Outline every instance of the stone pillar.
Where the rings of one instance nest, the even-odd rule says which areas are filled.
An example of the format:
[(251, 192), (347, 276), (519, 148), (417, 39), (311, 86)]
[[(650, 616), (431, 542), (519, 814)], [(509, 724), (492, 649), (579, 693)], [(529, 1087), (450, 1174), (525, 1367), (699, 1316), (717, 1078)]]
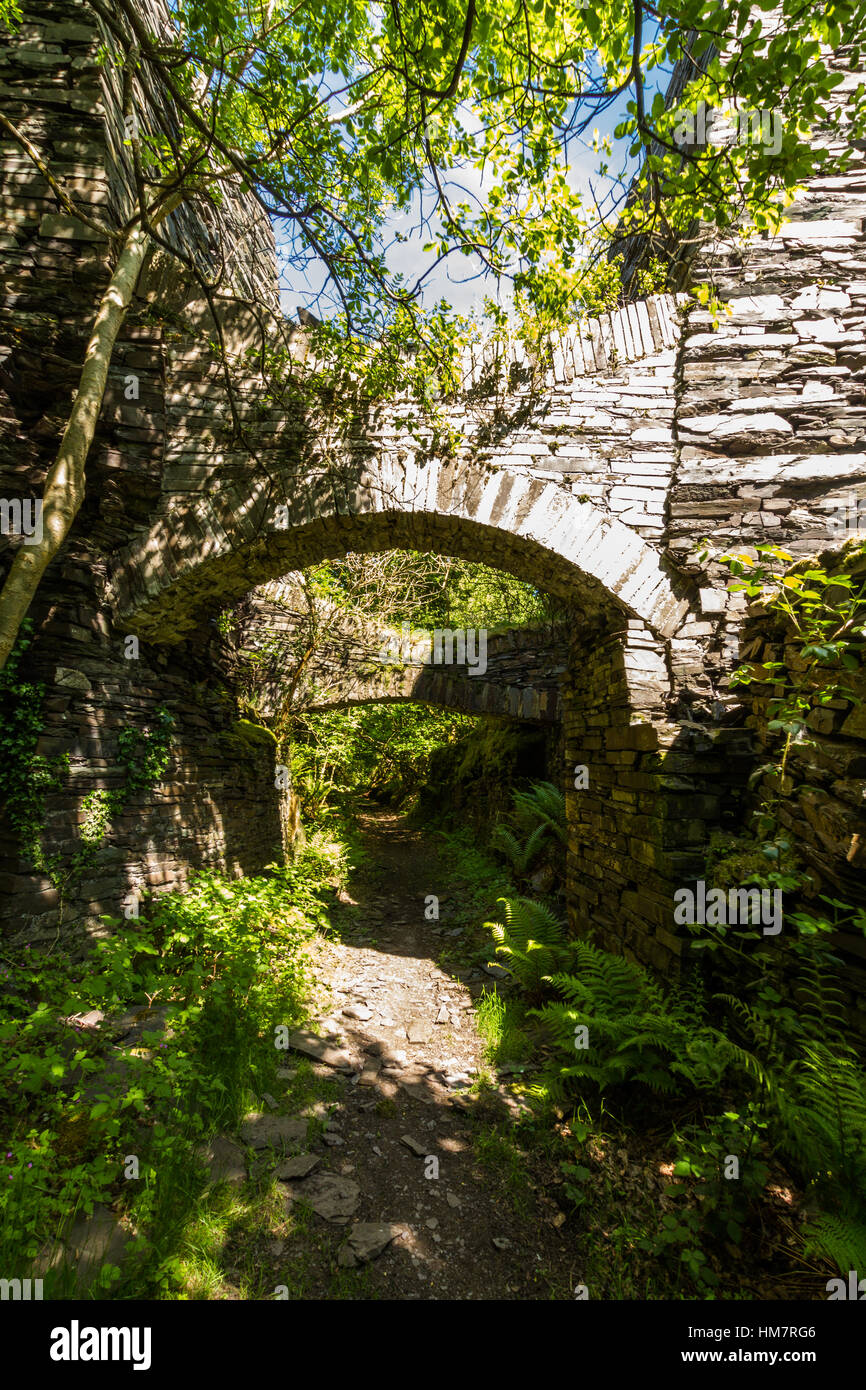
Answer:
[(750, 741), (743, 731), (700, 725), (683, 716), (677, 704), (666, 647), (635, 620), (616, 630), (581, 636), (572, 648), (568, 678), (563, 688), (568, 822), (567, 898), (572, 929), (609, 949), (671, 974), (678, 966), (687, 938), (673, 925), (674, 891), (701, 876), (707, 843), (712, 829), (724, 827), (736, 812), (736, 795), (746, 776)]

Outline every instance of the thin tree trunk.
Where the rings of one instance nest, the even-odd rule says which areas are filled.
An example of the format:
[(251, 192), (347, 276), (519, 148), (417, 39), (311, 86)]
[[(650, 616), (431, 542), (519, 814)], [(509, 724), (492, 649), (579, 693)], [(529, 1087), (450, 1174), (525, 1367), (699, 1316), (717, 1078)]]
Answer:
[(132, 298), (148, 246), (148, 233), (138, 224), (127, 234), (115, 269), (99, 307), (87, 349), (78, 389), (57, 457), (46, 478), (41, 514), (42, 538), (37, 544), (20, 544), (0, 595), (0, 671), (4, 668), (44, 572), (66, 538), (85, 496), (85, 466), (102, 406), (109, 367), (119, 331)]

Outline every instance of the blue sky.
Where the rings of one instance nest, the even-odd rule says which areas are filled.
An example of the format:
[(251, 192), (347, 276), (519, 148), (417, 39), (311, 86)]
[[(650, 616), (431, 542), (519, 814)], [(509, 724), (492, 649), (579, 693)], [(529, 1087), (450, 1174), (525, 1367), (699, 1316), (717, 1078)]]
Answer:
[[(434, 271), (424, 283), (422, 303), (431, 305), (444, 297), (458, 312), (466, 313), (480, 307), (485, 296), (496, 294), (495, 282), (478, 274), (482, 268), (476, 258), (454, 254)], [(389, 265), (413, 281), (434, 258), (432, 253), (424, 253), (422, 247), (434, 238), (439, 221), (421, 227), (421, 200), (416, 200), (411, 211), (393, 218), (390, 229), (407, 237), (405, 242), (391, 244)], [(597, 173), (601, 156), (592, 149), (592, 131), (588, 131), (581, 141), (573, 140), (570, 147), (569, 181), (591, 204), (593, 192), (606, 211), (622, 187), (615, 179), (599, 180)], [(316, 300), (327, 276), (321, 263), (314, 263), (305, 269), (283, 264), (281, 268), (281, 294), (284, 313), (295, 319), (298, 304), (324, 317), (327, 311), (327, 293), (317, 305)], [(445, 186), (450, 196), (466, 198), (483, 197), (485, 180), (479, 170), (469, 168), (452, 173)], [(610, 134), (625, 115), (625, 105), (628, 98), (624, 96), (615, 106), (602, 114), (597, 126), (601, 135)], [(611, 170), (633, 174), (637, 162), (628, 159), (626, 142), (614, 142), (614, 158), (609, 161)], [(278, 249), (286, 250), (286, 239), (278, 225), (276, 229)], [(428, 215), (433, 201), (430, 197), (423, 209)]]
[[(609, 217), (637, 169), (637, 161), (628, 157), (629, 141), (613, 141), (613, 157), (608, 160), (613, 177), (600, 180), (597, 173), (602, 156), (593, 150), (593, 127), (580, 139), (574, 138), (569, 145), (569, 181), (590, 207), (595, 200)], [(477, 259), (454, 253), (426, 279), (421, 302), (428, 308), (443, 298), (461, 314), (481, 308), (485, 296), (498, 297), (494, 279), (478, 273), (483, 269)], [(286, 263), (287, 240), (279, 225), (276, 229), (278, 252), (284, 253), (281, 263), (281, 296), (284, 313), (295, 319), (299, 304), (323, 318), (329, 313), (329, 292), (323, 291), (327, 274), (321, 263), (312, 263), (305, 268)], [(421, 214), (432, 210), (432, 196), (423, 208), (417, 199), (410, 212), (397, 216), (389, 227), (408, 239), (392, 243), (388, 257), (391, 268), (402, 273), (413, 283), (434, 258), (434, 253), (423, 253), (423, 245), (435, 239), (439, 222), (421, 226)], [(484, 197), (485, 179), (477, 169), (470, 168), (453, 173), (444, 186), (454, 200)], [(615, 128), (627, 115), (626, 105), (632, 94), (629, 90), (594, 122), (601, 136), (612, 136)], [(656, 90), (666, 91), (671, 69), (662, 66), (647, 77), (646, 96), (649, 105)], [(648, 43), (654, 35), (647, 34)]]

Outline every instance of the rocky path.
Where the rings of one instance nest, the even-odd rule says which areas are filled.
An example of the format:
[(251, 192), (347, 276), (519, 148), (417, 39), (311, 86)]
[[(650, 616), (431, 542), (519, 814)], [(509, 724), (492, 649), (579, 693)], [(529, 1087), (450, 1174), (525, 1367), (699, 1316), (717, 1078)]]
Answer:
[[(337, 936), (316, 948), (316, 1018), (307, 1031), (292, 1035), (284, 1077), (293, 1080), (300, 1056), (338, 1099), (309, 1106), (297, 1116), (248, 1116), (241, 1138), (258, 1149), (279, 1142), (287, 1155), (276, 1172), (290, 1205), (310, 1211), (321, 1268), (316, 1282), (323, 1298), (334, 1269), (363, 1271), (356, 1296), (402, 1299), (534, 1298), (569, 1297), (580, 1276), (575, 1255), (560, 1228), (566, 1218), (548, 1194), (559, 1179), (524, 1152), (519, 1138), (523, 1107), (503, 1085), (474, 1096), (469, 1089), (483, 1065), (482, 1046), (474, 1022), (474, 1005), (489, 977), (476, 968), (447, 972), (436, 964), (444, 945), (463, 931), (449, 924), (446, 898), (440, 903), (440, 920), (425, 920), (425, 902), (444, 879), (432, 843), (391, 813), (370, 812), (362, 824), (371, 861), (357, 885), (342, 895)], [(315, 1143), (304, 1142), (305, 1124), (314, 1115), (323, 1125)]]

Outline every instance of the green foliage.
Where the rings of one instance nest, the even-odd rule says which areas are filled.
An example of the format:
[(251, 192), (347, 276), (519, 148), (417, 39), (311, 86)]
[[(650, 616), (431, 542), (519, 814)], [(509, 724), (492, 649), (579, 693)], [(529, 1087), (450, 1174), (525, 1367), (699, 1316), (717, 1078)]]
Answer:
[(455, 830), (439, 830), (437, 837), (441, 845), (440, 859), (447, 873), (449, 888), (457, 902), (455, 921), (465, 925), (475, 924), (488, 908), (492, 894), (513, 892), (513, 883), (508, 873), (498, 864), (473, 831), (465, 827)]
[(34, 683), (22, 677), (20, 670), (22, 659), (33, 641), (33, 622), (26, 618), (22, 623), (19, 637), (0, 676), (0, 792), (10, 824), (19, 842), (22, 854), (37, 870), (44, 871), (49, 867), (41, 840), (46, 817), (45, 798), (52, 792), (60, 789), (69, 764), (68, 754), (47, 759), (36, 752), (42, 728), (42, 704), (45, 692), (44, 683)]
[(538, 995), (545, 978), (551, 975), (563, 959), (565, 946), (564, 930), (554, 913), (543, 904), (523, 897), (512, 898), (500, 898), (497, 903), (499, 920), (485, 923), (497, 944), (496, 949), (529, 995)]
[(397, 627), (405, 622), (419, 629), (495, 628), (546, 622), (551, 614), (550, 601), (533, 586), (491, 566), (433, 553), (399, 550), (372, 557), (351, 554), (343, 558), (327, 561), (305, 572), (305, 580), (312, 600), (323, 600), (350, 614), (363, 613), (381, 623)]
[[(753, 1102), (770, 1121), (775, 1146), (807, 1188), (818, 1210), (807, 1231), (807, 1247), (836, 1261), (844, 1272), (862, 1258), (866, 1216), (866, 1072), (849, 1039), (843, 999), (843, 962), (833, 953), (832, 940), (840, 930), (866, 934), (866, 911), (823, 894), (798, 911), (787, 911), (785, 940), (768, 947), (753, 930), (698, 927), (693, 947), (704, 952), (718, 1000), (730, 1010), (729, 1027), (743, 1069), (753, 1079)], [(812, 712), (837, 702), (860, 703), (850, 684), (862, 671), (866, 617), (866, 544), (848, 545), (827, 564), (811, 559), (792, 564), (792, 556), (776, 546), (758, 547), (758, 561), (745, 554), (723, 556), (735, 579), (729, 588), (747, 594), (755, 610), (775, 618), (783, 647), (778, 660), (745, 662), (733, 673), (732, 684), (745, 690), (769, 688), (767, 730), (773, 759), (757, 769), (754, 780), (761, 783), (753, 836), (714, 842), (708, 866), (715, 884), (754, 884), (792, 891), (808, 885), (809, 877), (798, 868), (789, 839), (779, 828), (782, 803), (799, 795), (796, 751), (812, 742)]]
[(706, 1245), (706, 1234), (703, 1211), (693, 1208), (684, 1207), (675, 1212), (665, 1212), (660, 1219), (657, 1232), (651, 1237), (643, 1236), (636, 1241), (637, 1245), (671, 1267), (677, 1283), (684, 1273), (705, 1297), (710, 1296), (719, 1283), (719, 1277), (711, 1265)]
[(680, 1198), (688, 1196), (698, 1202), (704, 1228), (715, 1237), (739, 1245), (751, 1213), (760, 1201), (771, 1173), (765, 1155), (765, 1141), (770, 1122), (761, 1116), (754, 1104), (748, 1104), (745, 1113), (729, 1111), (711, 1117), (701, 1125), (689, 1124), (677, 1129), (674, 1136), (678, 1154), (672, 1175), (681, 1181), (668, 1186), (665, 1195)]
[(515, 791), (512, 798), (511, 826), (501, 821), (494, 827), (491, 838), (491, 846), (505, 857), (518, 878), (525, 878), (541, 852), (549, 847), (551, 838), (564, 845), (567, 839), (565, 805), (564, 795), (554, 784), (544, 781), (532, 783), (529, 788)]
[(227, 608), (220, 611), (217, 616), (216, 623), (217, 629), (221, 636), (226, 637), (230, 636), (234, 628), (235, 615), (233, 608)]
[(647, 265), (638, 268), (635, 272), (634, 278), (629, 287), (631, 298), (649, 297), (654, 294), (663, 293), (668, 287), (668, 269), (658, 257), (652, 256)]
[(861, 1206), (861, 1214), (857, 1216), (823, 1213), (814, 1218), (805, 1232), (805, 1250), (807, 1254), (817, 1253), (832, 1261), (843, 1275), (852, 1269), (859, 1271), (866, 1267), (866, 1220), (863, 1216)]
[[(0, 1255), (4, 1270), (23, 1272), (40, 1247), (61, 1233), (69, 1216), (103, 1202), (126, 1208), (141, 1236), (139, 1255), (149, 1260), (147, 1278), (161, 1279), (159, 1261), (184, 1224), (199, 1186), (196, 1152), (203, 1139), (221, 1127), (231, 1126), (274, 1080), (281, 1055), (275, 1046), (276, 1026), (298, 1026), (311, 979), (305, 949), (316, 925), (325, 922), (329, 884), (340, 882), (347, 868), (342, 847), (316, 838), (290, 868), (273, 866), (265, 876), (234, 881), (213, 873), (200, 874), (185, 893), (170, 893), (152, 902), (138, 922), (105, 919), (112, 932), (78, 965), (3, 946), (0, 950), (0, 1110), (6, 1157), (0, 1189)], [(140, 1046), (111, 1051), (97, 1034), (72, 1027), (70, 1017), (97, 1006), (111, 1017), (132, 1009), (145, 1024)], [(141, 1182), (124, 1182), (123, 1159), (131, 1150), (140, 1156)]]
[(568, 973), (553, 973), (549, 982), (562, 999), (545, 1004), (539, 1013), (562, 1056), (570, 1059), (551, 1073), (546, 1083), (552, 1094), (562, 1094), (570, 1082), (592, 1080), (601, 1090), (628, 1082), (640, 1084), (657, 1093), (680, 1093), (685, 1089), (707, 1090), (718, 1086), (735, 1057), (726, 1039), (705, 1020), (699, 988), (691, 982), (666, 992), (641, 966), (612, 955), (587, 942), (572, 942)]
[(491, 839), (491, 846), (506, 858), (514, 871), (520, 877), (525, 877), (531, 864), (545, 844), (548, 837), (546, 825), (537, 825), (526, 840), (521, 840), (506, 824), (500, 823), (494, 827)]
[(564, 845), (567, 841), (567, 833), (565, 799), (562, 790), (549, 781), (540, 781), (532, 784), (528, 789), (515, 791), (513, 799), (513, 817), (519, 828), (532, 831), (537, 826), (552, 834)]
[(851, 1198), (859, 1199), (862, 1215), (866, 1217), (866, 1073), (853, 1046), (841, 1047), (838, 1041), (832, 1047), (815, 1040), (804, 1045), (798, 1057), (785, 1076), (785, 1089), (778, 1092), (777, 1103), (786, 1133), (785, 1147), (796, 1159), (800, 1171), (810, 1173), (819, 1187), (829, 1179)]
[(601, 241), (582, 255), (576, 269), (570, 270), (558, 256), (552, 255), (547, 265), (536, 264), (528, 274), (516, 276), (515, 286), (520, 338), (529, 346), (536, 361), (548, 365), (549, 335), (572, 326), (579, 319), (592, 318), (618, 307), (623, 297), (621, 278), (622, 256), (606, 256), (607, 246)]
[(523, 1019), (514, 1004), (500, 995), (495, 988), (483, 992), (475, 1011), (475, 1023), (484, 1045), (484, 1059), (493, 1066), (511, 1065), (519, 1067), (525, 1060), (530, 1050), (530, 1039), (525, 1029), (521, 1025)]
[[(781, 1157), (808, 1192), (814, 1213), (805, 1233), (807, 1249), (834, 1261), (842, 1272), (861, 1266), (866, 1223), (866, 1069), (848, 1037), (834, 958), (819, 927), (807, 913), (797, 914), (800, 933), (794, 995), (763, 958), (751, 958), (751, 973), (742, 973), (742, 948), (733, 941), (717, 938), (710, 953), (715, 979), (724, 955), (734, 953), (740, 963), (737, 991), (709, 996), (698, 975), (664, 987), (643, 968), (583, 941), (566, 941), (561, 926), (543, 905), (520, 899), (500, 903), (500, 922), (487, 924), (529, 1000), (546, 992), (558, 995), (528, 1013), (540, 1021), (554, 1049), (554, 1058), (531, 1091), (537, 1098), (558, 1101), (589, 1088), (601, 1097), (627, 1086), (658, 1096), (727, 1100), (726, 1109), (699, 1124), (689, 1123), (676, 1127), (674, 1178), (665, 1195), (678, 1198), (678, 1212), (665, 1214), (656, 1235), (640, 1235), (636, 1244), (702, 1288), (713, 1289), (719, 1281), (706, 1255), (705, 1240), (740, 1244), (767, 1186), (770, 1157)], [(576, 1207), (588, 1201), (591, 1170), (579, 1161), (563, 1165), (567, 1193)], [(500, 1003), (485, 1004), (485, 1024), (494, 1056), (508, 1024), (508, 1010)], [(589, 1131), (573, 1120), (572, 1133), (585, 1140)]]
[(861, 702), (849, 684), (852, 677), (862, 671), (866, 634), (866, 542), (847, 547), (831, 569), (811, 559), (794, 564), (792, 555), (775, 545), (757, 546), (758, 562), (745, 553), (720, 557), (735, 578), (728, 589), (746, 594), (755, 606), (776, 617), (783, 630), (786, 649), (779, 660), (743, 664), (731, 675), (731, 687), (772, 686), (767, 708), (767, 732), (779, 752), (775, 759), (756, 770), (755, 776), (767, 779), (758, 816), (758, 835), (767, 838), (777, 827), (780, 802), (796, 792), (790, 762), (792, 751), (812, 742), (809, 720), (814, 712), (842, 699), (857, 705)]
[[(573, 0), (504, 10), (497, 0), (405, 0), (399, 5), (274, 2), (265, 7), (236, 6), (229, 0), (179, 0), (171, 6), (176, 30), (153, 37), (128, 23), (132, 0), (107, 8), (96, 0), (122, 50), (119, 62), (141, 65), (151, 83), (166, 82), (172, 95), (175, 129), (143, 131), (138, 142), (144, 194), (151, 208), (168, 186), (219, 204), (228, 167), (278, 224), (281, 254), (300, 281), (320, 286), (325, 321), (315, 333), (315, 355), (331, 388), (339, 375), (363, 377), (366, 398), (392, 397), (402, 386), (428, 408), (459, 378), (458, 348), (476, 330), (442, 301), (419, 307), (419, 296), (431, 272), (452, 257), (514, 290), (517, 306), (532, 335), (577, 305), (593, 313), (615, 301), (618, 241), (638, 234), (660, 243), (685, 236), (697, 217), (724, 231), (743, 219), (758, 229), (775, 227), (796, 186), (827, 163), (829, 143), (812, 138), (816, 124), (841, 120), (834, 98), (844, 76), (831, 68), (830, 48), (858, 44), (863, 28), (863, 0), (841, 0), (829, 10), (785, 0), (775, 13), (699, 0), (664, 0), (651, 11)], [(778, 116), (779, 142), (747, 139), (683, 149), (676, 129), (698, 103)], [(593, 138), (600, 205), (570, 178), (574, 144), (603, 112), (626, 102), (619, 125)], [(688, 53), (693, 78), (676, 109), (667, 110), (658, 79)], [(863, 86), (845, 94), (848, 143), (866, 128)], [(621, 202), (616, 242), (596, 230), (607, 225), (609, 197), (628, 192), (640, 164), (639, 196)], [(406, 274), (407, 217), (428, 237)], [(463, 184), (484, 170), (482, 193), (466, 197)], [(15, 16), (14, 0), (3, 0), (2, 17)]]
[[(752, 1051), (738, 1050), (744, 1068), (755, 1079), (755, 1101), (771, 1121), (775, 1145), (812, 1196), (819, 1211), (807, 1231), (807, 1246), (837, 1260), (843, 1272), (852, 1267), (866, 1230), (866, 1067), (849, 1039), (840, 990), (830, 964), (819, 956), (802, 967), (796, 1004), (789, 1004), (770, 986), (760, 990), (752, 1006), (730, 996), (725, 996)], [(849, 1252), (839, 1261), (843, 1247)]]
[(750, 887), (789, 890), (801, 884), (801, 877), (794, 849), (790, 841), (780, 835), (775, 840), (760, 842), (750, 835), (733, 835), (718, 831), (711, 834), (706, 860), (707, 879), (713, 886), (726, 890), (733, 888)]
[(294, 737), (291, 748), (292, 782), (305, 818), (315, 823), (327, 813), (347, 803), (363, 789), (401, 805), (414, 794), (423, 781), (431, 760), (442, 746), (455, 743), (460, 735), (472, 726), (472, 720), (458, 714), (410, 704), (374, 704), (325, 713), (298, 716), (293, 725)]
[(173, 717), (164, 706), (156, 710), (150, 730), (121, 729), (117, 741), (117, 754), (125, 779), (118, 790), (95, 789), (83, 797), (81, 808), (83, 814), (78, 847), (66, 865), (59, 854), (47, 855), (43, 842), (48, 794), (62, 790), (70, 762), (67, 754), (46, 758), (36, 752), (42, 729), (42, 704), (46, 686), (21, 678), (20, 664), (33, 639), (33, 623), (25, 619), (18, 639), (0, 676), (0, 787), (11, 826), (18, 839), (22, 855), (34, 870), (44, 872), (60, 893), (61, 902), (79, 882), (104, 842), (111, 824), (137, 794), (159, 781), (169, 762)]
[[(438, 778), (433, 766), (443, 752), (456, 779), (466, 781), (490, 771), (486, 735), (477, 742), (469, 738), (477, 721), (450, 711), (406, 703), (383, 702), (317, 714), (298, 713), (291, 705), (287, 709), (287, 726), (291, 735), (293, 782), (305, 816), (314, 820), (363, 789), (402, 805)], [(307, 571), (305, 581), (313, 619), (298, 645), (297, 661), (310, 657), (327, 626), (318, 620), (316, 604), (327, 603), (357, 621), (394, 626), (404, 623), (419, 630), (481, 628), (540, 620), (548, 614), (545, 600), (533, 588), (487, 566), (412, 552), (390, 552), (374, 557), (351, 555)], [(475, 751), (477, 767), (473, 770), (460, 755), (465, 745), (467, 757)]]

